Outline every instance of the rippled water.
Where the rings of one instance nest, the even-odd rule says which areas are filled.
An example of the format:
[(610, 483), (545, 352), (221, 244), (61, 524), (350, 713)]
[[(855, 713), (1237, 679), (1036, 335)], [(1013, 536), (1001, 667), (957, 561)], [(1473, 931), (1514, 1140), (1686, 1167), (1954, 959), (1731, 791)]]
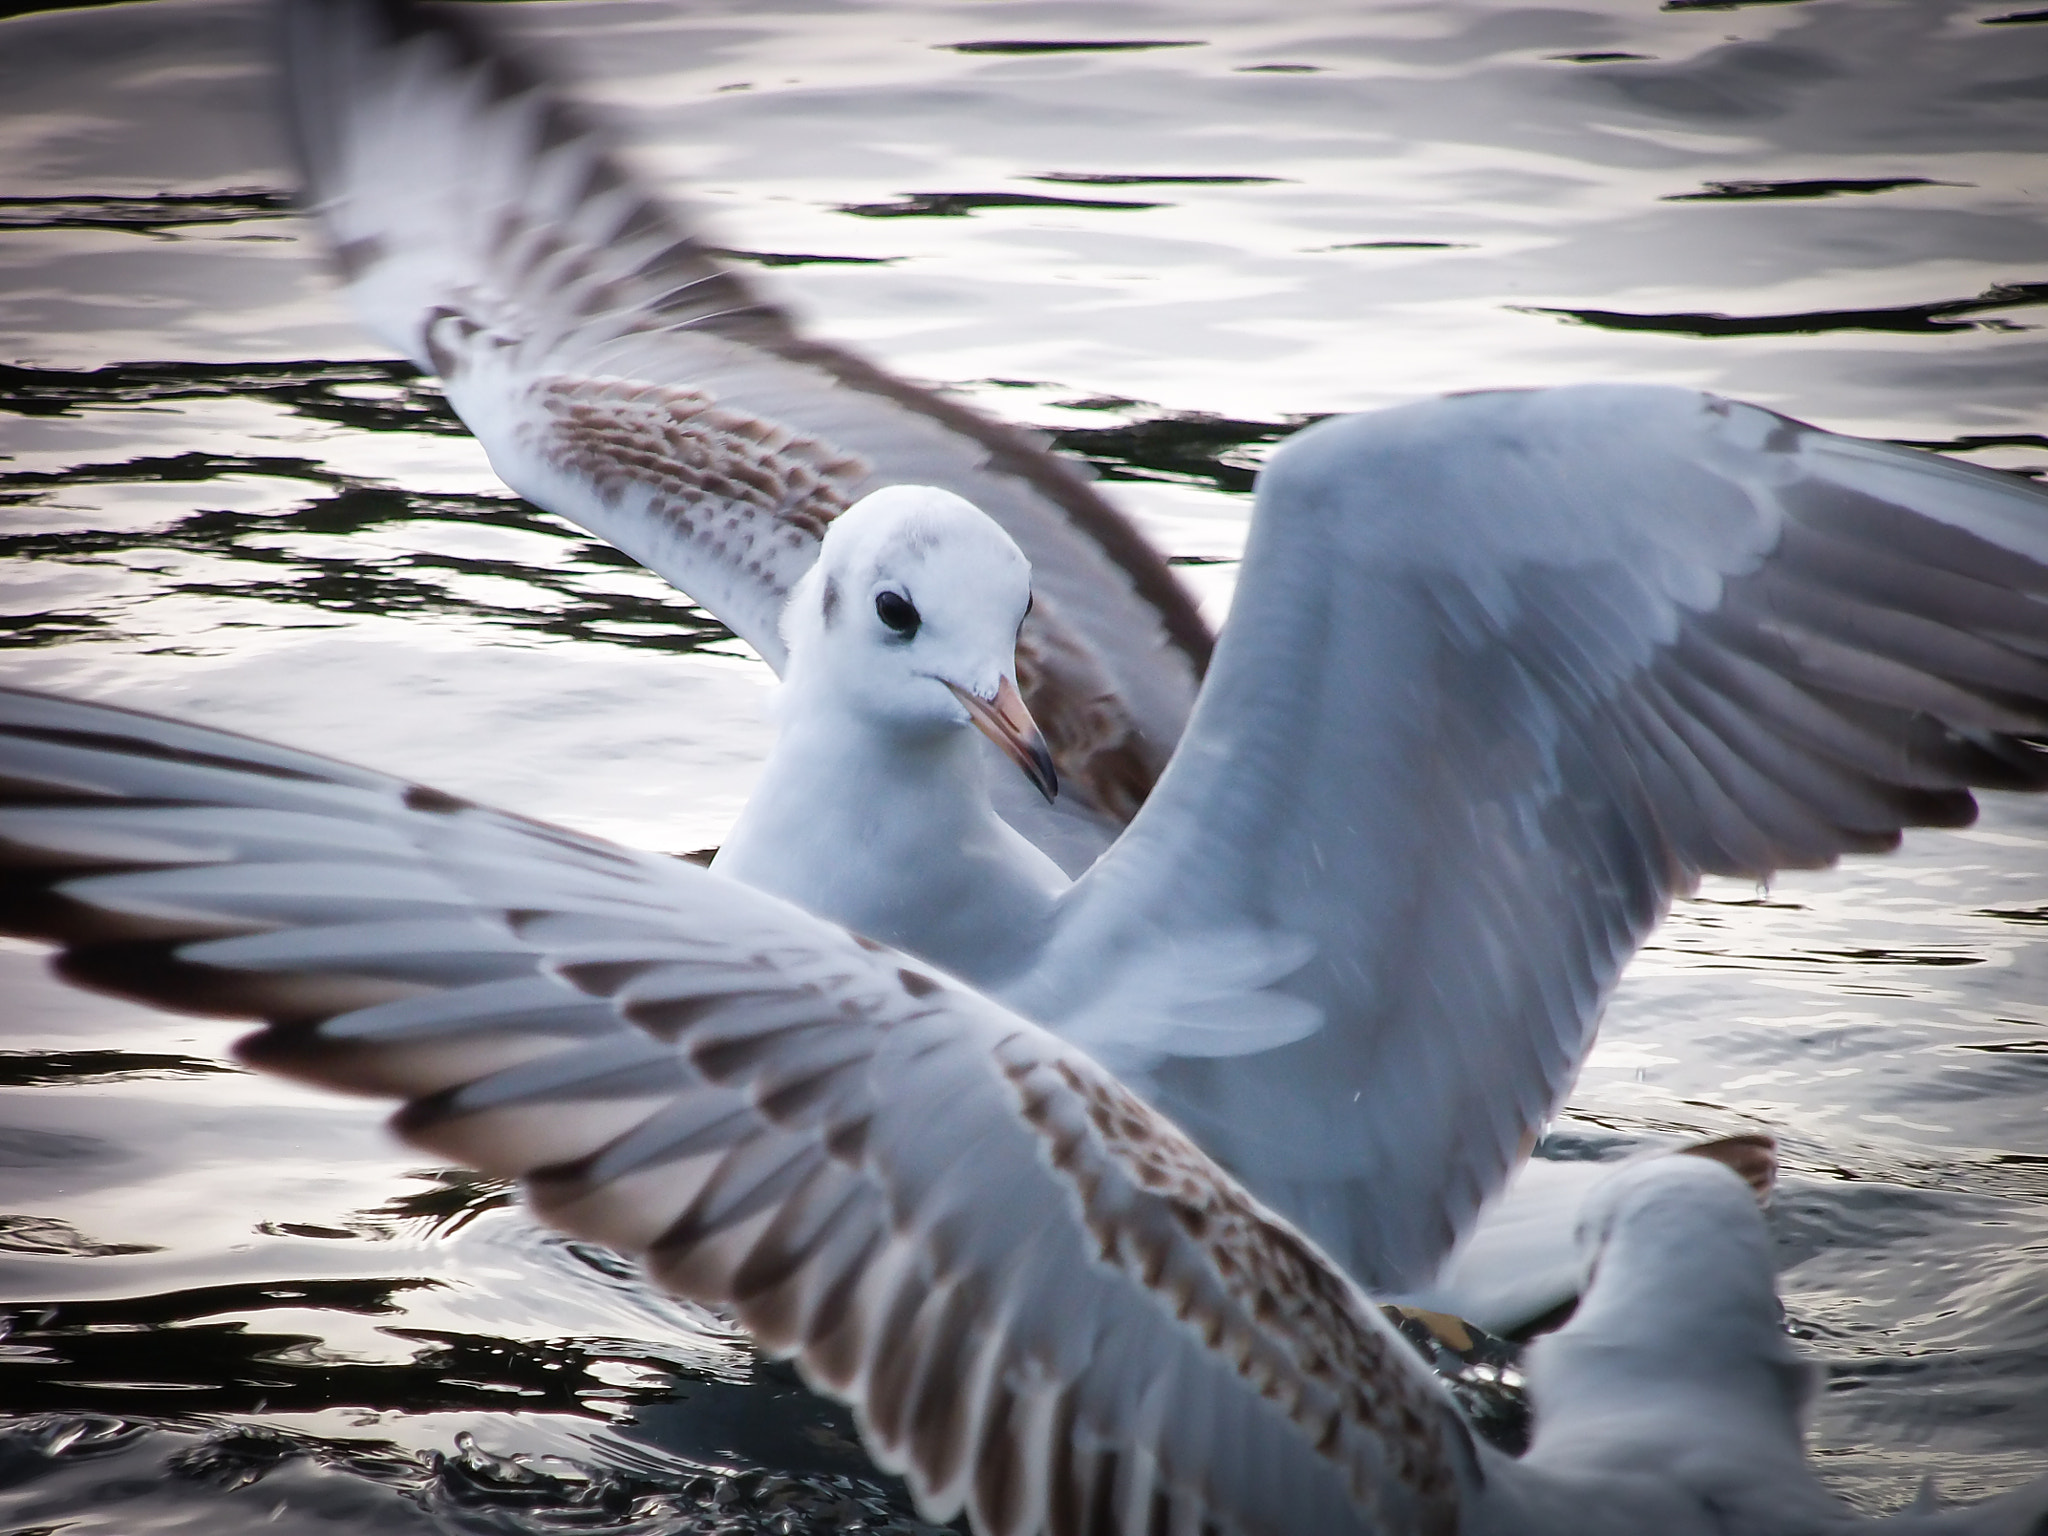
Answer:
[[(1264, 4), (648, 4), (507, 7), (501, 18), (627, 125), (648, 175), (689, 187), (730, 247), (834, 336), (1049, 433), (1098, 467), (1220, 612), (1260, 455), (1305, 418), (1450, 389), (1605, 377), (1694, 383), (2025, 473), (2048, 471), (2047, 15), (1997, 3), (1440, 3), (1275, 9)], [(351, 328), (286, 202), (255, 11), (179, 0), (68, 11), (14, 2), (0, 32), (0, 676), (229, 724), (670, 851), (716, 843), (766, 745), (767, 674), (714, 623), (615, 554), (505, 494), (435, 393)], [(910, 1519), (827, 1410), (712, 1317), (653, 1296), (605, 1255), (534, 1232), (495, 1187), (393, 1150), (367, 1113), (230, 1067), (232, 1030), (65, 992), (26, 946), (0, 952), (8, 1021), (0, 1052), (0, 1527), (17, 1532), (880, 1530)], [(1652, 1133), (1772, 1129), (1789, 1166), (1778, 1213), (1790, 1318), (1829, 1371), (1812, 1432), (1826, 1474), (1863, 1508), (1892, 1506), (1930, 1470), (1956, 1495), (2012, 1485), (2048, 1460), (2048, 808), (2002, 802), (1971, 832), (1914, 836), (1901, 856), (1686, 902), (1625, 984), (1553, 1150), (1601, 1156)]]

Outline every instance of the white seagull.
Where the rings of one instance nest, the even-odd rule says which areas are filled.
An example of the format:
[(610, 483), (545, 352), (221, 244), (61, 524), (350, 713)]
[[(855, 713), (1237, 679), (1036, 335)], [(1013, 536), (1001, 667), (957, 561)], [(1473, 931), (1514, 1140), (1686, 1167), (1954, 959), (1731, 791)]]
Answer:
[(714, 861), (714, 868), (982, 983), (1026, 966), (1040, 951), (1056, 901), (1071, 883), (1057, 863), (997, 815), (991, 801), (975, 728), (998, 746), (1051, 802), (1058, 777), (1046, 745), (1022, 700), (1013, 671), (1019, 631), (1032, 603), (1030, 565), (1007, 534), (959, 496), (929, 487), (891, 487), (866, 497), (827, 526), (816, 563), (796, 584), (781, 615), (786, 648), (778, 740), (756, 787)]
[[(1669, 903), (1707, 872), (1757, 878), (1895, 844), (1902, 826), (1967, 822), (1974, 787), (2041, 788), (2048, 769), (2048, 496), (2011, 476), (1813, 429), (1768, 411), (1680, 389), (1599, 387), (1467, 395), (1322, 424), (1297, 436), (1265, 470), (1230, 621), (1188, 716), (1209, 638), (1162, 564), (1071, 467), (1013, 431), (801, 333), (622, 170), (607, 136), (469, 22), (398, 3), (293, 0), (285, 12), (290, 102), (312, 210), (330, 235), (350, 299), (375, 333), (436, 374), (510, 486), (615, 543), (708, 606), (791, 678), (783, 740), (728, 854), (730, 870), (937, 960), (1121, 1073), (1248, 1185), (1378, 1290), (1421, 1286), (1519, 1162), (1570, 1084), (1616, 976)], [(914, 591), (861, 539), (836, 580), (819, 539), (843, 508), (891, 483), (942, 488), (988, 513), (1028, 560), (1037, 601), (1018, 638), (1014, 674), (1080, 816), (1060, 821), (1018, 773), (980, 787), (953, 759), (976, 722), (1031, 759), (1029, 728), (1000, 698), (1022, 586), (981, 616), (981, 660), (931, 674), (895, 722), (956, 740), (909, 793), (888, 717), (825, 648), (914, 671), (943, 628), (906, 636), (890, 592), (920, 614), (965, 610), (930, 574), (975, 566), (929, 549)], [(1081, 878), (1069, 888), (987, 816), (986, 792), (1032, 841)], [(1001, 894), (955, 899), (970, 868)], [(1088, 860), (1142, 798), (1144, 808), (1098, 860)]]
[(703, 871), (296, 751), (104, 706), (0, 689), (0, 930), (57, 942), (72, 980), (176, 1008), (268, 1021), (239, 1047), (250, 1063), (335, 1088), (404, 1100), (393, 1125), (413, 1145), (523, 1183), (537, 1213), (564, 1230), (643, 1257), (657, 1282), (725, 1308), (819, 1388), (852, 1404), (876, 1460), (905, 1474), (928, 1519), (967, 1511), (980, 1536), (1813, 1536), (1874, 1529), (1915, 1536), (2039, 1536), (2048, 1530), (2048, 1478), (1977, 1506), (1862, 1521), (1828, 1493), (1803, 1461), (1799, 1416), (1814, 1379), (1781, 1330), (1768, 1237), (1744, 1181), (1705, 1158), (1654, 1158), (1606, 1182), (1577, 1234), (1590, 1283), (1573, 1321), (1530, 1352), (1535, 1439), (1519, 1461), (1473, 1439), (1447, 1393), (1338, 1264), (1082, 1051), (959, 983), (766, 894)]

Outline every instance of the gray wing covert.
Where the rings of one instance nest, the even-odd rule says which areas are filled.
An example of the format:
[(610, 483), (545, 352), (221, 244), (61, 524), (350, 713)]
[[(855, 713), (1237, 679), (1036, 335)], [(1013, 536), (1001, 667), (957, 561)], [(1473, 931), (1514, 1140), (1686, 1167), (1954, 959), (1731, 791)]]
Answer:
[[(1147, 1074), (1158, 1103), (1258, 1192), (1304, 1225), (1375, 1288), (1419, 1284), (1510, 1170), (1570, 1084), (1616, 976), (1671, 900), (1706, 872), (1753, 877), (1895, 845), (1902, 827), (1970, 820), (1974, 787), (2039, 789), (2048, 774), (2048, 496), (2028, 482), (1916, 452), (1829, 435), (1768, 412), (1679, 389), (1594, 387), (1456, 397), (1310, 428), (1267, 469), (1232, 614), (1180, 752), (1131, 829), (1069, 895), (1044, 962), (1010, 998), (1122, 1071)], [(1263, 962), (1203, 970), (1218, 934), (1265, 947)], [(1192, 1000), (1242, 1025), (1205, 1034), (1175, 1024)], [(1134, 994), (1172, 1000), (1192, 986), (1215, 991), (1149, 1012), (1127, 1006)]]

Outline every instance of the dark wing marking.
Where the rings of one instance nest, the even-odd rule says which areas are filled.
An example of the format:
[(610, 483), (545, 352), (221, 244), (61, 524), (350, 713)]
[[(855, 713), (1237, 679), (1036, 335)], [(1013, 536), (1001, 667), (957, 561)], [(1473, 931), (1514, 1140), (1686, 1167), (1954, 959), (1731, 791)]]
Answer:
[(1447, 1398), (1353, 1284), (1169, 1125), (1073, 1048), (912, 962), (722, 877), (258, 742), (98, 707), (0, 690), (0, 927), (57, 941), (72, 978), (148, 1002), (268, 1021), (241, 1046), (251, 1063), (335, 1088), (405, 1100), (394, 1125), (412, 1143), (524, 1184), (537, 1212), (568, 1231), (644, 1256), (654, 1277), (683, 1295), (728, 1307), (773, 1350), (795, 1356), (813, 1382), (854, 1404), (878, 1460), (906, 1472), (931, 1518), (967, 1509), (986, 1534), (1453, 1532), (1480, 1475), (1475, 1453)]

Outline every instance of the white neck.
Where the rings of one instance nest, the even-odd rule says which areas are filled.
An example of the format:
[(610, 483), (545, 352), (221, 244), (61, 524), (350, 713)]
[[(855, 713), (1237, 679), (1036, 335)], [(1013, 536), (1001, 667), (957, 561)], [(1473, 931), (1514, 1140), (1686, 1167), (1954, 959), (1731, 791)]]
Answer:
[(808, 690), (800, 670), (792, 671), (780, 738), (715, 863), (717, 871), (783, 897), (871, 937), (911, 951), (978, 983), (994, 980), (1034, 952), (1054, 896), (1068, 883), (1056, 867), (996, 816), (987, 797), (985, 755), (972, 728), (906, 729), (853, 714), (839, 700)]

